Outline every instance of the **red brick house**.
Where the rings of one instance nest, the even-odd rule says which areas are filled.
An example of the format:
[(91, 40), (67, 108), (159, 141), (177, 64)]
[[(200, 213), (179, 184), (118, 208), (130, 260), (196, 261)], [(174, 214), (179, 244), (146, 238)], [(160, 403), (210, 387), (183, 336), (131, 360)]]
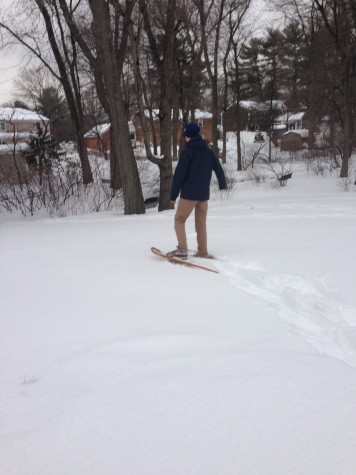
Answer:
[[(103, 123), (95, 126), (87, 132), (84, 136), (86, 147), (89, 149), (97, 150), (105, 155), (106, 153), (110, 151), (110, 135), (111, 123)], [(135, 129), (132, 122), (129, 122), (129, 129), (132, 141), (136, 143), (136, 134)]]
[(110, 123), (100, 124), (95, 126), (87, 132), (84, 136), (86, 148), (99, 151), (105, 154), (110, 148)]
[(209, 112), (200, 110), (196, 110), (195, 113), (195, 118), (194, 122), (198, 123), (198, 124), (200, 128), (200, 133), (205, 140), (209, 142), (212, 142), (212, 114)]
[[(200, 110), (196, 110), (194, 116), (194, 122), (198, 123), (202, 131), (200, 132), (204, 139), (211, 143), (212, 139), (212, 114), (209, 112)], [(160, 146), (160, 130), (159, 109), (153, 109), (152, 111), (154, 131), (157, 145)], [(136, 132), (136, 141), (143, 143), (144, 141), (143, 136), (143, 132), (140, 118), (137, 113), (133, 118), (133, 122)], [(153, 145), (152, 128), (150, 122), (149, 112), (147, 110), (145, 111), (146, 123), (149, 133), (150, 144)], [(182, 130), (183, 125), (181, 115), (178, 120), (177, 141), (179, 143), (181, 138)], [(193, 120), (190, 117), (189, 121)]]

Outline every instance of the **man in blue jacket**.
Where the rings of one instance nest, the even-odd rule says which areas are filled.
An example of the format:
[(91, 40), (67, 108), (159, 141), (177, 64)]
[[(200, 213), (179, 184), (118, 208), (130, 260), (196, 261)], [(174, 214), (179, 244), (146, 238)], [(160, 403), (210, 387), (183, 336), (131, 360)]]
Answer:
[(196, 255), (200, 257), (208, 257), (206, 223), (212, 171), (214, 171), (218, 180), (220, 189), (226, 189), (226, 180), (223, 168), (205, 140), (199, 135), (200, 129), (196, 123), (189, 123), (185, 128), (183, 132), (186, 143), (186, 145), (182, 152), (174, 174), (171, 192), (171, 201), (174, 205), (180, 193), (180, 198), (175, 216), (175, 230), (178, 242), (177, 249), (168, 253), (168, 255), (186, 259), (188, 255), (188, 249), (185, 228), (185, 222), (195, 208), (195, 226), (197, 234), (198, 251)]

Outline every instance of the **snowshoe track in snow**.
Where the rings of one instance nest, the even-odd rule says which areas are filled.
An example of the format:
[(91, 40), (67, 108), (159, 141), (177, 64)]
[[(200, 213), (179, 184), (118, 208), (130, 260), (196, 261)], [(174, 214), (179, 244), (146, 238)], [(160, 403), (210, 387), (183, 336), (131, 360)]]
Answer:
[(217, 261), (217, 265), (222, 275), (226, 276), (232, 285), (264, 301), (275, 308), (279, 317), (292, 326), (301, 337), (316, 348), (319, 352), (339, 359), (352, 366), (356, 367), (356, 308), (343, 302), (338, 297), (336, 293), (327, 288), (322, 279), (314, 278), (305, 278), (299, 275), (274, 273), (261, 263), (248, 261), (237, 262)]

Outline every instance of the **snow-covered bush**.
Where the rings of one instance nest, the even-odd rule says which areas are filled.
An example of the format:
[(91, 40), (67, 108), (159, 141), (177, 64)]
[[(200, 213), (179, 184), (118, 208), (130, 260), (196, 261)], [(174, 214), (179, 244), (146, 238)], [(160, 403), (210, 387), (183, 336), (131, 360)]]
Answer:
[(347, 177), (339, 178), (339, 185), (343, 191), (348, 192), (352, 190), (355, 190), (356, 192), (356, 181), (354, 181), (351, 176)]
[(121, 192), (112, 190), (109, 185), (103, 182), (103, 177), (107, 174), (108, 164), (100, 157), (91, 156), (90, 160), (93, 172), (94, 182), (89, 185), (82, 185), (81, 168), (77, 154), (66, 154), (60, 159), (44, 160), (40, 174), (37, 166), (22, 166), (21, 173), (17, 175), (16, 183), (3, 176), (0, 185), (0, 207), (7, 212), (20, 212), (25, 216), (33, 216), (36, 212), (51, 216), (62, 216), (81, 214), (121, 206), (122, 200)]
[(267, 176), (263, 171), (264, 170), (258, 170), (254, 169), (248, 171), (248, 179), (251, 181), (256, 182), (254, 183), (258, 186), (263, 183), (265, 183), (268, 177)]
[[(78, 154), (63, 146), (60, 157), (44, 160), (41, 166), (41, 174), (37, 162), (31, 165), (26, 164), (23, 158), (17, 157), (15, 164), (20, 164), (11, 175), (2, 171), (0, 162), (0, 209), (10, 212), (21, 212), (25, 217), (40, 213), (45, 215), (62, 217), (106, 210), (123, 209), (123, 198), (121, 190), (111, 190), (110, 185), (110, 162), (98, 153), (90, 153), (89, 158), (93, 176), (93, 183), (86, 185), (82, 185), (82, 178), (81, 167)], [(137, 164), (143, 192), (144, 200), (151, 203), (159, 198), (159, 172), (158, 167), (147, 160), (142, 158), (137, 160)]]
[(288, 180), (291, 176), (293, 171), (293, 164), (295, 160), (295, 154), (287, 154), (283, 152), (278, 153), (280, 154), (275, 154), (273, 161), (268, 162), (267, 166), (268, 170), (272, 173), (276, 180), (272, 180), (271, 185), (273, 188), (277, 188), (286, 186)]
[(335, 168), (340, 168), (339, 162), (340, 154), (338, 148), (326, 148), (324, 149), (316, 150), (312, 150), (305, 152), (304, 157), (306, 164), (308, 172), (318, 175), (324, 176), (327, 174), (332, 174)]

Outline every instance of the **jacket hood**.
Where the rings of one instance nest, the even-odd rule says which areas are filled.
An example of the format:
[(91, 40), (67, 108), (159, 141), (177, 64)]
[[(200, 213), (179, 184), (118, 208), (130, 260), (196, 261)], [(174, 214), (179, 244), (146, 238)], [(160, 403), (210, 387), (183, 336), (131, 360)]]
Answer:
[(189, 148), (197, 150), (206, 150), (209, 148), (207, 142), (199, 135), (192, 137), (190, 141), (186, 143), (187, 148)]

